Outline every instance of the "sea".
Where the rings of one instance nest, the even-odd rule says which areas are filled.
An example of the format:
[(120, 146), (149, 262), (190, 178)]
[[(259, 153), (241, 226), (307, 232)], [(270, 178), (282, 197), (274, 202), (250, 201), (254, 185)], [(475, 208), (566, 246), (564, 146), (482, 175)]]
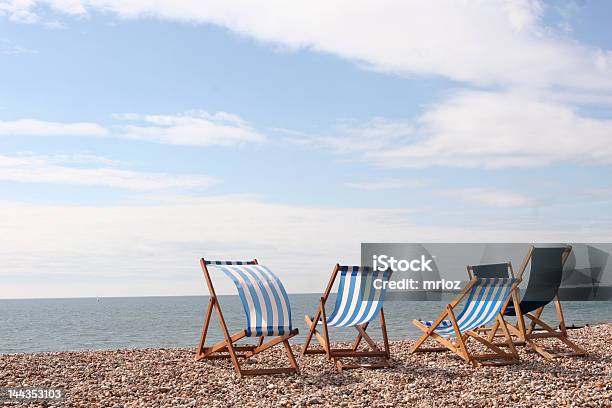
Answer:
[[(97, 298), (0, 300), (0, 354), (18, 353), (144, 348), (197, 348), (208, 300), (206, 296), (178, 296), (174, 297), (119, 297)], [(435, 319), (446, 303), (441, 301), (404, 301), (385, 301), (385, 316), (390, 340), (415, 340), (419, 333), (412, 324), (412, 319)], [(567, 326), (578, 326), (608, 322), (612, 322), (612, 301), (565, 301), (563, 307)], [(290, 294), (293, 327), (299, 328), (300, 334), (292, 339), (293, 345), (303, 342), (307, 329), (303, 315), (315, 313), (320, 294)], [(218, 296), (225, 318), (231, 332), (245, 328), (245, 317), (239, 296)], [(353, 328), (330, 329), (330, 340), (335, 341), (353, 340), (356, 332)], [(215, 315), (210, 327), (207, 343), (222, 340), (218, 322)], [(378, 320), (367, 330), (376, 340), (381, 338)], [(543, 318), (555, 321), (554, 307), (550, 305)], [(333, 298), (328, 305), (333, 306)]]

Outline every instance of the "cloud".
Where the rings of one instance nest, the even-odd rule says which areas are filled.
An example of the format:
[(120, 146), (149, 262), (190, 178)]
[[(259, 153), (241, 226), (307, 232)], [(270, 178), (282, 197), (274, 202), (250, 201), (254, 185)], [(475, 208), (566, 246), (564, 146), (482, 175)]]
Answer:
[[(532, 218), (528, 223), (503, 216), (498, 219), (491, 218), (469, 226), (469, 236), (460, 216), (444, 225), (423, 223), (423, 217), (408, 210), (375, 208), (312, 207), (268, 202), (250, 196), (222, 196), (159, 205), (88, 206), (37, 205), (14, 202), (0, 202), (0, 213), (12, 215), (0, 221), (0, 273), (3, 283), (0, 287), (0, 297), (33, 297), (135, 295), (205, 294), (206, 290), (198, 263), (200, 257), (228, 259), (250, 259), (255, 257), (280, 275), (290, 292), (319, 292), (336, 262), (351, 264), (360, 262), (360, 242), (558, 242), (587, 240), (606, 242), (612, 231), (611, 225), (576, 225), (565, 219), (547, 224)], [(218, 278), (218, 293), (235, 293), (230, 282)], [(26, 284), (13, 283), (15, 275), (30, 277)]]
[(396, 189), (411, 188), (424, 186), (422, 182), (414, 180), (384, 179), (382, 180), (371, 180), (352, 182), (345, 183), (346, 186), (350, 188), (369, 191), (374, 191)]
[(41, 159), (49, 163), (54, 164), (60, 163), (61, 164), (71, 164), (84, 165), (101, 164), (107, 166), (118, 166), (122, 164), (122, 162), (111, 158), (94, 154), (86, 153), (63, 154), (43, 155), (32, 153), (25, 153), (21, 156)]
[(612, 145), (609, 140), (612, 133), (612, 120), (588, 117), (581, 114), (572, 106), (545, 95), (519, 91), (505, 92), (464, 91), (453, 94), (441, 102), (426, 108), (425, 112), (410, 122), (380, 119), (360, 124), (338, 126), (325, 136), (294, 136), (289, 138), (299, 143), (327, 149), (339, 155), (357, 160), (366, 160), (379, 166), (399, 168), (419, 168), (435, 166), (501, 168), (533, 167), (544, 166), (560, 162), (601, 165), (612, 165)]
[(215, 178), (202, 175), (180, 175), (161, 173), (146, 173), (109, 167), (97, 167), (91, 168), (71, 167), (57, 163), (69, 163), (82, 162), (85, 158), (80, 155), (75, 157), (47, 156), (12, 156), (0, 155), (0, 180), (27, 183), (42, 183), (95, 186), (103, 186), (144, 192), (171, 189), (184, 189), (205, 188), (219, 181)]
[(9, 55), (35, 54), (38, 52), (32, 49), (27, 48), (20, 45), (16, 44), (8, 39), (4, 38), (0, 38), (0, 54)]
[(115, 115), (115, 119), (144, 122), (140, 125), (133, 124), (118, 126), (117, 137), (166, 144), (201, 146), (230, 146), (252, 142), (259, 142), (266, 140), (264, 136), (252, 128), (248, 123), (238, 116), (224, 112), (218, 112), (212, 115), (202, 111), (192, 111), (177, 115), (141, 115), (137, 114)]
[(455, 198), (465, 202), (479, 204), (492, 207), (501, 208), (508, 208), (532, 206), (537, 203), (534, 199), (519, 193), (497, 189), (475, 188), (467, 188), (465, 189), (452, 189), (445, 192), (442, 194), (450, 197)]
[[(387, 234), (390, 229), (400, 233), (399, 224), (406, 226), (405, 211), (378, 209), (313, 208), (261, 202), (253, 197), (228, 196), (191, 200), (186, 204), (177, 203), (158, 205), (110, 207), (80, 206), (50, 206), (0, 202), (0, 212), (11, 215), (0, 223), (0, 261), (3, 265), (0, 274), (5, 282), (9, 280), (6, 276), (40, 273), (55, 277), (72, 276), (71, 281), (81, 285), (99, 277), (121, 280), (123, 284), (103, 287), (91, 285), (82, 293), (74, 293), (69, 286), (41, 296), (101, 296), (127, 292), (133, 294), (176, 294), (205, 293), (198, 261), (201, 256), (216, 258), (258, 258), (282, 276), (291, 291), (298, 292), (320, 290), (321, 279), (312, 279), (326, 276), (335, 262), (359, 262), (359, 239), (383, 240), (385, 236), (398, 238), (397, 234)], [(14, 293), (5, 293), (5, 285), (0, 290), (0, 298), (39, 296), (34, 286), (23, 285)], [(219, 293), (232, 293), (230, 283), (220, 280)], [(338, 239), (337, 231), (345, 232), (343, 239)]]
[(10, 121), (0, 121), (0, 136), (64, 136), (107, 137), (131, 139), (154, 143), (180, 145), (199, 146), (231, 146), (264, 141), (266, 137), (254, 129), (248, 122), (236, 115), (225, 112), (219, 112), (212, 114), (202, 111), (188, 111), (180, 114), (167, 115), (117, 114), (112, 117), (119, 122), (108, 127), (96, 123), (84, 122), (65, 123), (45, 121), (34, 119), (22, 119)]
[(0, 121), (0, 136), (86, 136), (99, 137), (108, 135), (108, 130), (98, 124), (86, 122), (65, 123), (45, 121), (34, 119), (21, 119), (12, 121)]
[(0, 1), (0, 9), (13, 20), (35, 21), (42, 6), (70, 15), (82, 15), (99, 12), (113, 13), (122, 18), (158, 18), (182, 22), (215, 24), (262, 42), (278, 45), (291, 49), (308, 49), (355, 61), (366, 68), (403, 75), (438, 75), (458, 81), (481, 85), (501, 84), (544, 87), (555, 86), (596, 90), (612, 90), (612, 52), (585, 45), (568, 38), (566, 29), (547, 24), (544, 17), (549, 8), (542, 0), (456, 2), (451, 0), (432, 2), (382, 0), (375, 2), (359, 2), (341, 0), (331, 3), (323, 0), (286, 2), (278, 0), (248, 2), (236, 0), (219, 1), (179, 0), (170, 3), (141, 0), (47, 0), (7, 1)]
[(39, 22), (39, 17), (34, 9), (36, 6), (36, 1), (30, 0), (0, 0), (0, 16), (7, 16), (11, 21), (26, 24), (33, 24)]

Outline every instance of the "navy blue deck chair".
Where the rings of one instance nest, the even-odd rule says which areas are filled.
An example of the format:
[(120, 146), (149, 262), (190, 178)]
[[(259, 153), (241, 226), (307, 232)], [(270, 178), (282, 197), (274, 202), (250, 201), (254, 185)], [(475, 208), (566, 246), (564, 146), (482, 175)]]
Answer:
[[(561, 247), (537, 247), (531, 246), (519, 272), (519, 277), (523, 277), (529, 265), (530, 268), (529, 280), (522, 299), (518, 302), (518, 295), (508, 307), (505, 312), (505, 316), (516, 317), (516, 325), (508, 324), (508, 329), (520, 340), (515, 344), (519, 345), (527, 343), (531, 348), (548, 360), (565, 356), (581, 356), (586, 354), (584, 350), (570, 340), (568, 336), (563, 312), (558, 294), (563, 275), (563, 267), (571, 252), (572, 248), (570, 245)], [(469, 276), (507, 277), (507, 270), (502, 269), (499, 264), (474, 266), (468, 269)], [(537, 340), (550, 338), (559, 340), (573, 351), (567, 352), (555, 352), (544, 348)], [(544, 308), (550, 304), (554, 304), (560, 329), (555, 329), (541, 319)], [(489, 339), (495, 337), (498, 325), (494, 325), (489, 334)], [(530, 320), (529, 326), (526, 325), (525, 317)]]

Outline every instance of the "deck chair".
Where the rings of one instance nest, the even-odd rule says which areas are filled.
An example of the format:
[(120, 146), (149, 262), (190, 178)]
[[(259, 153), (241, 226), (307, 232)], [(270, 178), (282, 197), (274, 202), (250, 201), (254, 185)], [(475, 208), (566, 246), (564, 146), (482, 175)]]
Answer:
[[(475, 277), (480, 278), (510, 278), (515, 276), (512, 265), (509, 261), (508, 263), (485, 264), (475, 265), (467, 265), (467, 271), (470, 278), (471, 279)], [(496, 337), (502, 337), (505, 335), (497, 333), (498, 323), (494, 322), (492, 327), (483, 326), (475, 330), (478, 332), (486, 334), (493, 333), (488, 340), (491, 341)], [(508, 308), (513, 307), (513, 305), (519, 304), (519, 291), (516, 290), (512, 292)], [(524, 342), (519, 340), (513, 340), (514, 345), (524, 345)], [(504, 346), (504, 342), (497, 345)]]
[[(280, 280), (267, 267), (258, 264), (256, 259), (249, 261), (212, 261), (201, 259), (201, 265), (210, 295), (199, 344), (197, 349), (196, 360), (216, 358), (230, 358), (238, 376), (270, 374), (299, 373), (299, 369), (288, 340), (298, 334), (298, 328), (292, 328), (290, 303), (286, 292)], [(246, 315), (247, 327), (233, 334), (229, 333), (211, 278), (210, 271), (223, 273), (232, 280), (236, 287)], [(239, 362), (239, 358), (247, 359), (281, 343), (284, 347), (291, 367), (277, 368), (243, 369)], [(213, 310), (216, 311), (224, 340), (208, 347), (204, 346)], [(246, 345), (240, 346), (234, 343), (246, 337), (258, 337), (257, 345)], [(266, 337), (272, 337), (269, 341), (265, 342)]]
[[(410, 349), (410, 353), (449, 350), (457, 354), (465, 361), (475, 367), (481, 365), (504, 365), (518, 363), (518, 354), (502, 315), (509, 302), (512, 292), (516, 290), (518, 280), (513, 278), (473, 278), (457, 297), (450, 303), (435, 321), (413, 320), (413, 324), (424, 333)], [(496, 320), (506, 336), (506, 343), (510, 350), (507, 352), (481, 335), (476, 330), (481, 327), (487, 325)], [(471, 338), (489, 349), (490, 353), (480, 354), (472, 353), (466, 345)], [(443, 347), (429, 348), (421, 347), (430, 337)], [(462, 310), (456, 315), (456, 308), (467, 295), (467, 299)], [(450, 340), (454, 337), (455, 341)]]
[[(516, 325), (509, 324), (508, 328), (519, 340), (516, 344), (527, 344), (547, 360), (565, 356), (581, 356), (587, 354), (584, 350), (570, 340), (568, 336), (560, 300), (558, 294), (562, 279), (563, 267), (571, 252), (572, 247), (568, 245), (563, 247), (537, 247), (531, 246), (520, 270), (520, 278), (524, 275), (528, 265), (531, 264), (530, 277), (523, 297), (519, 303), (517, 299), (506, 309), (505, 316), (516, 316)], [(550, 302), (555, 305), (557, 317), (559, 324), (559, 330), (555, 329), (540, 318), (544, 309)], [(573, 351), (556, 353), (546, 349), (537, 341), (546, 338), (557, 339)], [(489, 340), (497, 334), (497, 325), (494, 325), (489, 334)], [(525, 316), (531, 321), (528, 328), (526, 324)], [(474, 269), (473, 273), (478, 277), (480, 272)]]
[[(305, 321), (309, 329), (301, 354), (326, 354), (329, 359), (334, 362), (338, 369), (365, 368), (381, 368), (390, 366), (390, 353), (384, 315), (383, 305), (386, 285), (391, 275), (390, 271), (375, 271), (371, 267), (353, 266), (341, 266), (337, 264), (334, 268), (326, 289), (321, 298), (315, 316), (305, 316)], [(332, 348), (330, 343), (328, 327), (354, 327), (357, 331), (357, 336), (351, 348)], [(383, 350), (376, 343), (366, 332), (368, 325), (379, 316), (383, 340)], [(335, 281), (339, 274), (340, 278), (334, 311), (328, 316), (326, 312), (326, 304)], [(360, 362), (356, 363), (343, 363), (342, 358), (374, 358), (378, 361), (371, 363)], [(310, 347), (313, 335), (322, 347), (320, 348)], [(358, 349), (363, 339), (368, 346), (369, 350)], [(319, 324), (322, 328), (322, 335), (318, 330)]]

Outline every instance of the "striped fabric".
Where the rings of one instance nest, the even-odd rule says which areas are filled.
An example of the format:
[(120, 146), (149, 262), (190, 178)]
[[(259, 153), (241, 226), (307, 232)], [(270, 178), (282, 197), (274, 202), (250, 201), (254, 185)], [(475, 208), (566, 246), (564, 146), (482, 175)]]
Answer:
[(292, 331), (290, 303), (286, 292), (279, 278), (263, 265), (243, 262), (244, 263), (220, 264), (209, 264), (210, 269), (219, 269), (232, 280), (236, 286), (244, 308), (247, 320), (247, 336), (275, 336), (287, 334)]
[[(470, 291), (466, 302), (463, 309), (456, 317), (458, 326), (461, 333), (486, 325), (495, 319), (500, 312), (504, 304), (510, 295), (511, 289), (516, 280), (512, 278), (480, 278)], [(437, 334), (447, 337), (454, 335), (454, 329), (450, 320), (443, 320), (435, 330)], [(435, 321), (424, 321), (420, 320), (420, 322), (429, 327), (433, 325)]]
[[(384, 282), (388, 281), (391, 274), (391, 271), (373, 271), (371, 267), (349, 266), (340, 266), (340, 279), (336, 301), (335, 308), (332, 314), (326, 318), (328, 326), (337, 327), (348, 327), (363, 324), (376, 318), (383, 304), (385, 289), (375, 289), (374, 282), (377, 278)], [(378, 283), (376, 286), (381, 287)]]
[(253, 261), (240, 261), (210, 260), (206, 260), (205, 263), (207, 265), (252, 265), (256, 263)]

